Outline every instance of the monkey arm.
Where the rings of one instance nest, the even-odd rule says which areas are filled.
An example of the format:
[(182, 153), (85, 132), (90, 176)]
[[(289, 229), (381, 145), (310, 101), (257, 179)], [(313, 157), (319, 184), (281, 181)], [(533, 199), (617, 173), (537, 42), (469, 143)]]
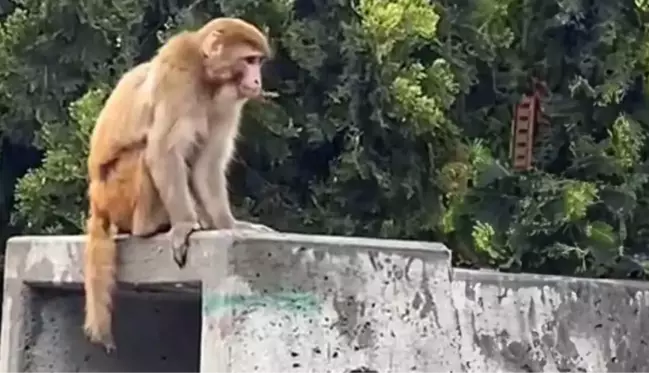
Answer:
[(195, 127), (206, 120), (203, 116), (197, 115), (172, 113), (162, 101), (155, 108), (153, 126), (148, 135), (148, 141), (145, 152), (145, 163), (149, 170), (151, 177), (169, 217), (172, 226), (182, 223), (189, 223), (197, 225), (198, 218), (188, 184), (189, 176), (188, 168), (186, 164), (186, 157), (193, 142), (193, 138), (185, 134), (195, 132)]
[(226, 158), (223, 153), (228, 153), (227, 145), (224, 146), (222, 136), (212, 136), (207, 145), (204, 152), (202, 152), (194, 166), (192, 177), (192, 183), (199, 201), (199, 205), (204, 206), (204, 210), (207, 214), (211, 225), (202, 228), (224, 229), (252, 230), (266, 232), (273, 232), (276, 230), (261, 224), (257, 224), (241, 220), (235, 219), (231, 211), (227, 186), (226, 173), (227, 163), (217, 161)]
[(234, 227), (235, 221), (230, 208), (229, 197), (227, 186), (225, 165), (218, 161), (225, 157), (224, 153), (223, 139), (221, 136), (211, 135), (204, 149), (200, 154), (194, 165), (192, 173), (192, 185), (196, 194), (199, 203), (204, 209), (208, 216), (209, 225), (203, 228), (230, 229)]

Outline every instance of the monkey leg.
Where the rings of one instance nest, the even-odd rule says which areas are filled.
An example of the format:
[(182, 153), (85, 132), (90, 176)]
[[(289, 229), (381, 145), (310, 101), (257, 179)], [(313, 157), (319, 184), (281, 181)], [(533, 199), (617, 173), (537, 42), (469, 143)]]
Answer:
[(133, 212), (133, 222), (131, 231), (132, 235), (144, 238), (151, 237), (169, 230), (170, 226), (169, 219), (165, 209), (161, 204), (157, 205), (150, 203), (151, 199), (145, 197), (137, 200), (135, 208)]
[(188, 244), (188, 239), (192, 232), (200, 229), (200, 225), (196, 224), (186, 224), (182, 222), (172, 226), (170, 223), (168, 214), (161, 200), (150, 176), (144, 166), (141, 171), (140, 192), (134, 208), (133, 219), (132, 234), (141, 237), (150, 237), (167, 230), (173, 251), (173, 258), (179, 267), (183, 267), (186, 263)]
[(186, 262), (188, 243), (188, 239), (192, 232), (200, 229), (200, 225), (181, 223), (171, 226), (168, 214), (161, 201), (157, 191), (146, 169), (144, 169), (141, 176), (142, 177), (140, 193), (134, 209), (133, 220), (132, 234), (141, 237), (149, 237), (167, 231), (170, 239), (173, 252), (173, 258), (179, 267), (183, 267)]
[(139, 190), (134, 206), (132, 221), (131, 231), (134, 236), (143, 237), (149, 237), (163, 232), (169, 230), (170, 226), (169, 218), (167, 212), (162, 203), (148, 171), (144, 164), (143, 159), (140, 158), (136, 176)]
[(192, 198), (194, 206), (198, 216), (198, 222), (201, 230), (210, 230), (214, 228), (210, 218), (209, 214), (202, 204), (198, 202), (200, 201), (198, 197), (194, 191), (192, 191)]

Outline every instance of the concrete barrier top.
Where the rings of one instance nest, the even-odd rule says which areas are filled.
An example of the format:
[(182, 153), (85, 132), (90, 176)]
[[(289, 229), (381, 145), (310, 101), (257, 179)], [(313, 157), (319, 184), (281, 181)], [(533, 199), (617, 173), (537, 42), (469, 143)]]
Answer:
[[(194, 233), (190, 240), (190, 251), (187, 264), (182, 270), (172, 260), (171, 251), (167, 249), (167, 240), (164, 234), (145, 239), (121, 235), (117, 237), (119, 255), (118, 276), (121, 282), (141, 283), (178, 282), (191, 282), (200, 281), (206, 271), (212, 272), (217, 264), (227, 261), (226, 258), (235, 255), (231, 248), (244, 246), (249, 247), (272, 247), (280, 252), (286, 254), (306, 248), (343, 254), (367, 250), (397, 252), (410, 255), (419, 255), (432, 256), (442, 261), (450, 261), (450, 252), (443, 244), (417, 241), (298, 234), (292, 233), (265, 233), (267, 232), (223, 231), (203, 231)], [(82, 267), (85, 239), (84, 235), (72, 235), (44, 236), (22, 236), (10, 238), (7, 245), (5, 267), (5, 278), (21, 278), (24, 282), (41, 283), (81, 283), (83, 279)]]

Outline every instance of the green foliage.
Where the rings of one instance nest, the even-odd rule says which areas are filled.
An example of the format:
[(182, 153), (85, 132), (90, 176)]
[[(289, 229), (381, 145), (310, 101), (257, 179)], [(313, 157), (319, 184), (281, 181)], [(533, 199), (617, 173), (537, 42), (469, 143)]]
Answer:
[(96, 117), (103, 104), (106, 93), (101, 89), (93, 89), (69, 106), (69, 124), (51, 123), (44, 124), (40, 132), (43, 148), (46, 149), (43, 164), (38, 168), (30, 170), (18, 183), (16, 187), (17, 200), (14, 224), (23, 224), (27, 233), (68, 234), (81, 232), (85, 224), (85, 213), (87, 209), (86, 186), (86, 162), (89, 140)]
[[(66, 123), (66, 109), (70, 103), (80, 97), (94, 81), (111, 82), (120, 71), (131, 65), (137, 53), (150, 51), (148, 20), (150, 2), (142, 0), (123, 0), (107, 2), (98, 2), (93, 0), (63, 1), (8, 0), (4, 2), (0, 13), (0, 116), (0, 150), (3, 154), (0, 165), (0, 245), (8, 234), (20, 233), (22, 226), (10, 224), (9, 216), (14, 200), (13, 193), (16, 179), (24, 174), (26, 170), (39, 164), (39, 160), (45, 151), (38, 137), (38, 132), (45, 123)], [(54, 184), (47, 187), (54, 193), (58, 186)], [(60, 131), (56, 126), (51, 126), (50, 131)], [(31, 231), (38, 231), (38, 224), (31, 224), (35, 227)], [(57, 220), (56, 215), (48, 220)]]
[(632, 126), (632, 121), (620, 115), (614, 122), (612, 126), (612, 130), (607, 131), (610, 139), (609, 151), (613, 159), (617, 162), (619, 167), (626, 170), (637, 164), (640, 159), (641, 153), (644, 143), (645, 135), (638, 126)]
[(144, 9), (148, 2), (141, 0), (121, 0), (116, 3), (105, 3), (89, 0), (76, 2), (45, 0), (24, 0), (15, 2), (15, 8), (0, 25), (0, 106), (4, 119), (0, 125), (1, 135), (10, 137), (14, 141), (29, 143), (33, 138), (34, 132), (45, 122), (56, 121), (65, 116), (65, 110), (68, 104), (86, 90), (89, 83), (95, 80), (105, 80), (111, 78), (111, 69), (119, 69), (132, 64), (135, 50), (139, 47), (140, 42), (138, 38), (139, 28), (143, 21)]
[[(268, 30), (277, 56), (266, 69), (266, 88), (279, 94), (271, 103), (249, 103), (244, 118), (243, 132), (231, 177), (232, 197), (238, 217), (262, 221), (283, 230), (333, 234), (442, 240), (453, 250), (456, 263), (489, 266), (504, 270), (609, 277), (646, 277), (645, 260), (649, 243), (649, 164), (646, 134), (649, 129), (649, 2), (640, 0), (629, 2), (544, 0), (517, 1), (481, 0), (466, 2), (410, 0), (237, 0), (185, 2), (155, 6), (136, 0), (118, 0), (109, 6), (90, 0), (77, 4), (47, 2), (41, 7), (24, 0), (0, 25), (0, 105), (7, 119), (0, 128), (14, 143), (38, 133), (38, 144), (45, 150), (44, 165), (29, 172), (18, 184), (15, 223), (25, 222), (29, 232), (77, 232), (81, 227), (85, 210), (84, 160), (89, 132), (106, 90), (91, 90), (66, 112), (65, 108), (91, 86), (111, 87), (116, 73), (149, 56), (157, 44), (179, 29), (196, 27), (209, 18), (222, 14), (246, 18)], [(513, 105), (532, 87), (533, 78), (546, 82), (549, 91), (541, 105), (550, 127), (538, 134), (533, 171), (512, 172), (508, 154)]]

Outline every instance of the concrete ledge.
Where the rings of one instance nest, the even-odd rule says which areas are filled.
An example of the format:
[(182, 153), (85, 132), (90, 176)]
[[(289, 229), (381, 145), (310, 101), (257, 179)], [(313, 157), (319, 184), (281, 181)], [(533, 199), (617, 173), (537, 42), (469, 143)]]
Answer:
[(649, 284), (645, 282), (585, 279), (568, 277), (527, 274), (506, 274), (489, 271), (474, 271), (455, 269), (453, 276), (453, 302), (458, 312), (462, 340), (460, 354), (465, 365), (476, 371), (575, 371), (592, 372), (603, 371), (614, 372), (649, 371)]
[[(368, 366), (388, 369), (455, 370), (458, 360), (442, 358), (455, 333), (454, 316), (450, 302), (450, 253), (443, 245), (419, 242), (274, 233), (248, 233), (221, 231), (193, 234), (187, 267), (179, 270), (172, 260), (163, 236), (150, 239), (123, 238), (119, 240), (119, 282), (121, 288), (145, 288), (189, 293), (189, 297), (144, 302), (133, 297), (118, 299), (115, 315), (117, 354), (108, 358), (99, 347), (89, 345), (81, 335), (82, 303), (78, 292), (53, 292), (44, 288), (78, 288), (83, 279), (82, 266), (83, 236), (48, 236), (11, 238), (7, 246), (0, 356), (0, 371), (138, 371), (167, 370), (237, 372), (258, 370), (343, 371)], [(182, 348), (178, 336), (193, 338), (195, 343)], [(191, 352), (191, 346), (200, 353), (199, 363)]]
[(116, 355), (106, 356), (101, 348), (89, 344), (81, 333), (83, 297), (81, 292), (83, 236), (11, 238), (7, 249), (0, 351), (0, 371), (195, 371), (228, 372), (269, 371), (349, 372), (508, 371), (649, 371), (649, 283), (450, 269), (450, 252), (442, 245), (433, 243), (275, 233), (239, 233), (223, 231), (197, 233), (192, 237), (188, 266), (179, 270), (174, 263), (163, 236), (151, 239), (121, 238), (119, 242), (119, 289), (115, 314)]
[[(193, 234), (191, 240), (191, 249), (186, 267), (180, 270), (171, 259), (171, 253), (166, 249), (167, 242), (163, 235), (147, 239), (118, 236), (119, 268), (118, 278), (120, 282), (134, 284), (153, 284), (171, 282), (188, 283), (201, 281), (203, 274), (212, 270), (215, 260), (223, 259), (222, 254), (234, 246), (245, 244), (257, 244), (262, 245), (270, 243), (298, 249), (302, 246), (340, 253), (350, 253), (360, 250), (386, 250), (414, 255), (436, 255), (441, 260), (449, 260), (450, 253), (443, 244), (412, 241), (294, 234), (284, 233), (265, 233), (218, 231), (206, 231)], [(6, 251), (5, 278), (18, 278), (30, 284), (59, 284), (72, 283), (81, 284), (83, 280), (82, 268), (85, 240), (83, 236), (27, 236), (13, 237), (8, 241)]]

